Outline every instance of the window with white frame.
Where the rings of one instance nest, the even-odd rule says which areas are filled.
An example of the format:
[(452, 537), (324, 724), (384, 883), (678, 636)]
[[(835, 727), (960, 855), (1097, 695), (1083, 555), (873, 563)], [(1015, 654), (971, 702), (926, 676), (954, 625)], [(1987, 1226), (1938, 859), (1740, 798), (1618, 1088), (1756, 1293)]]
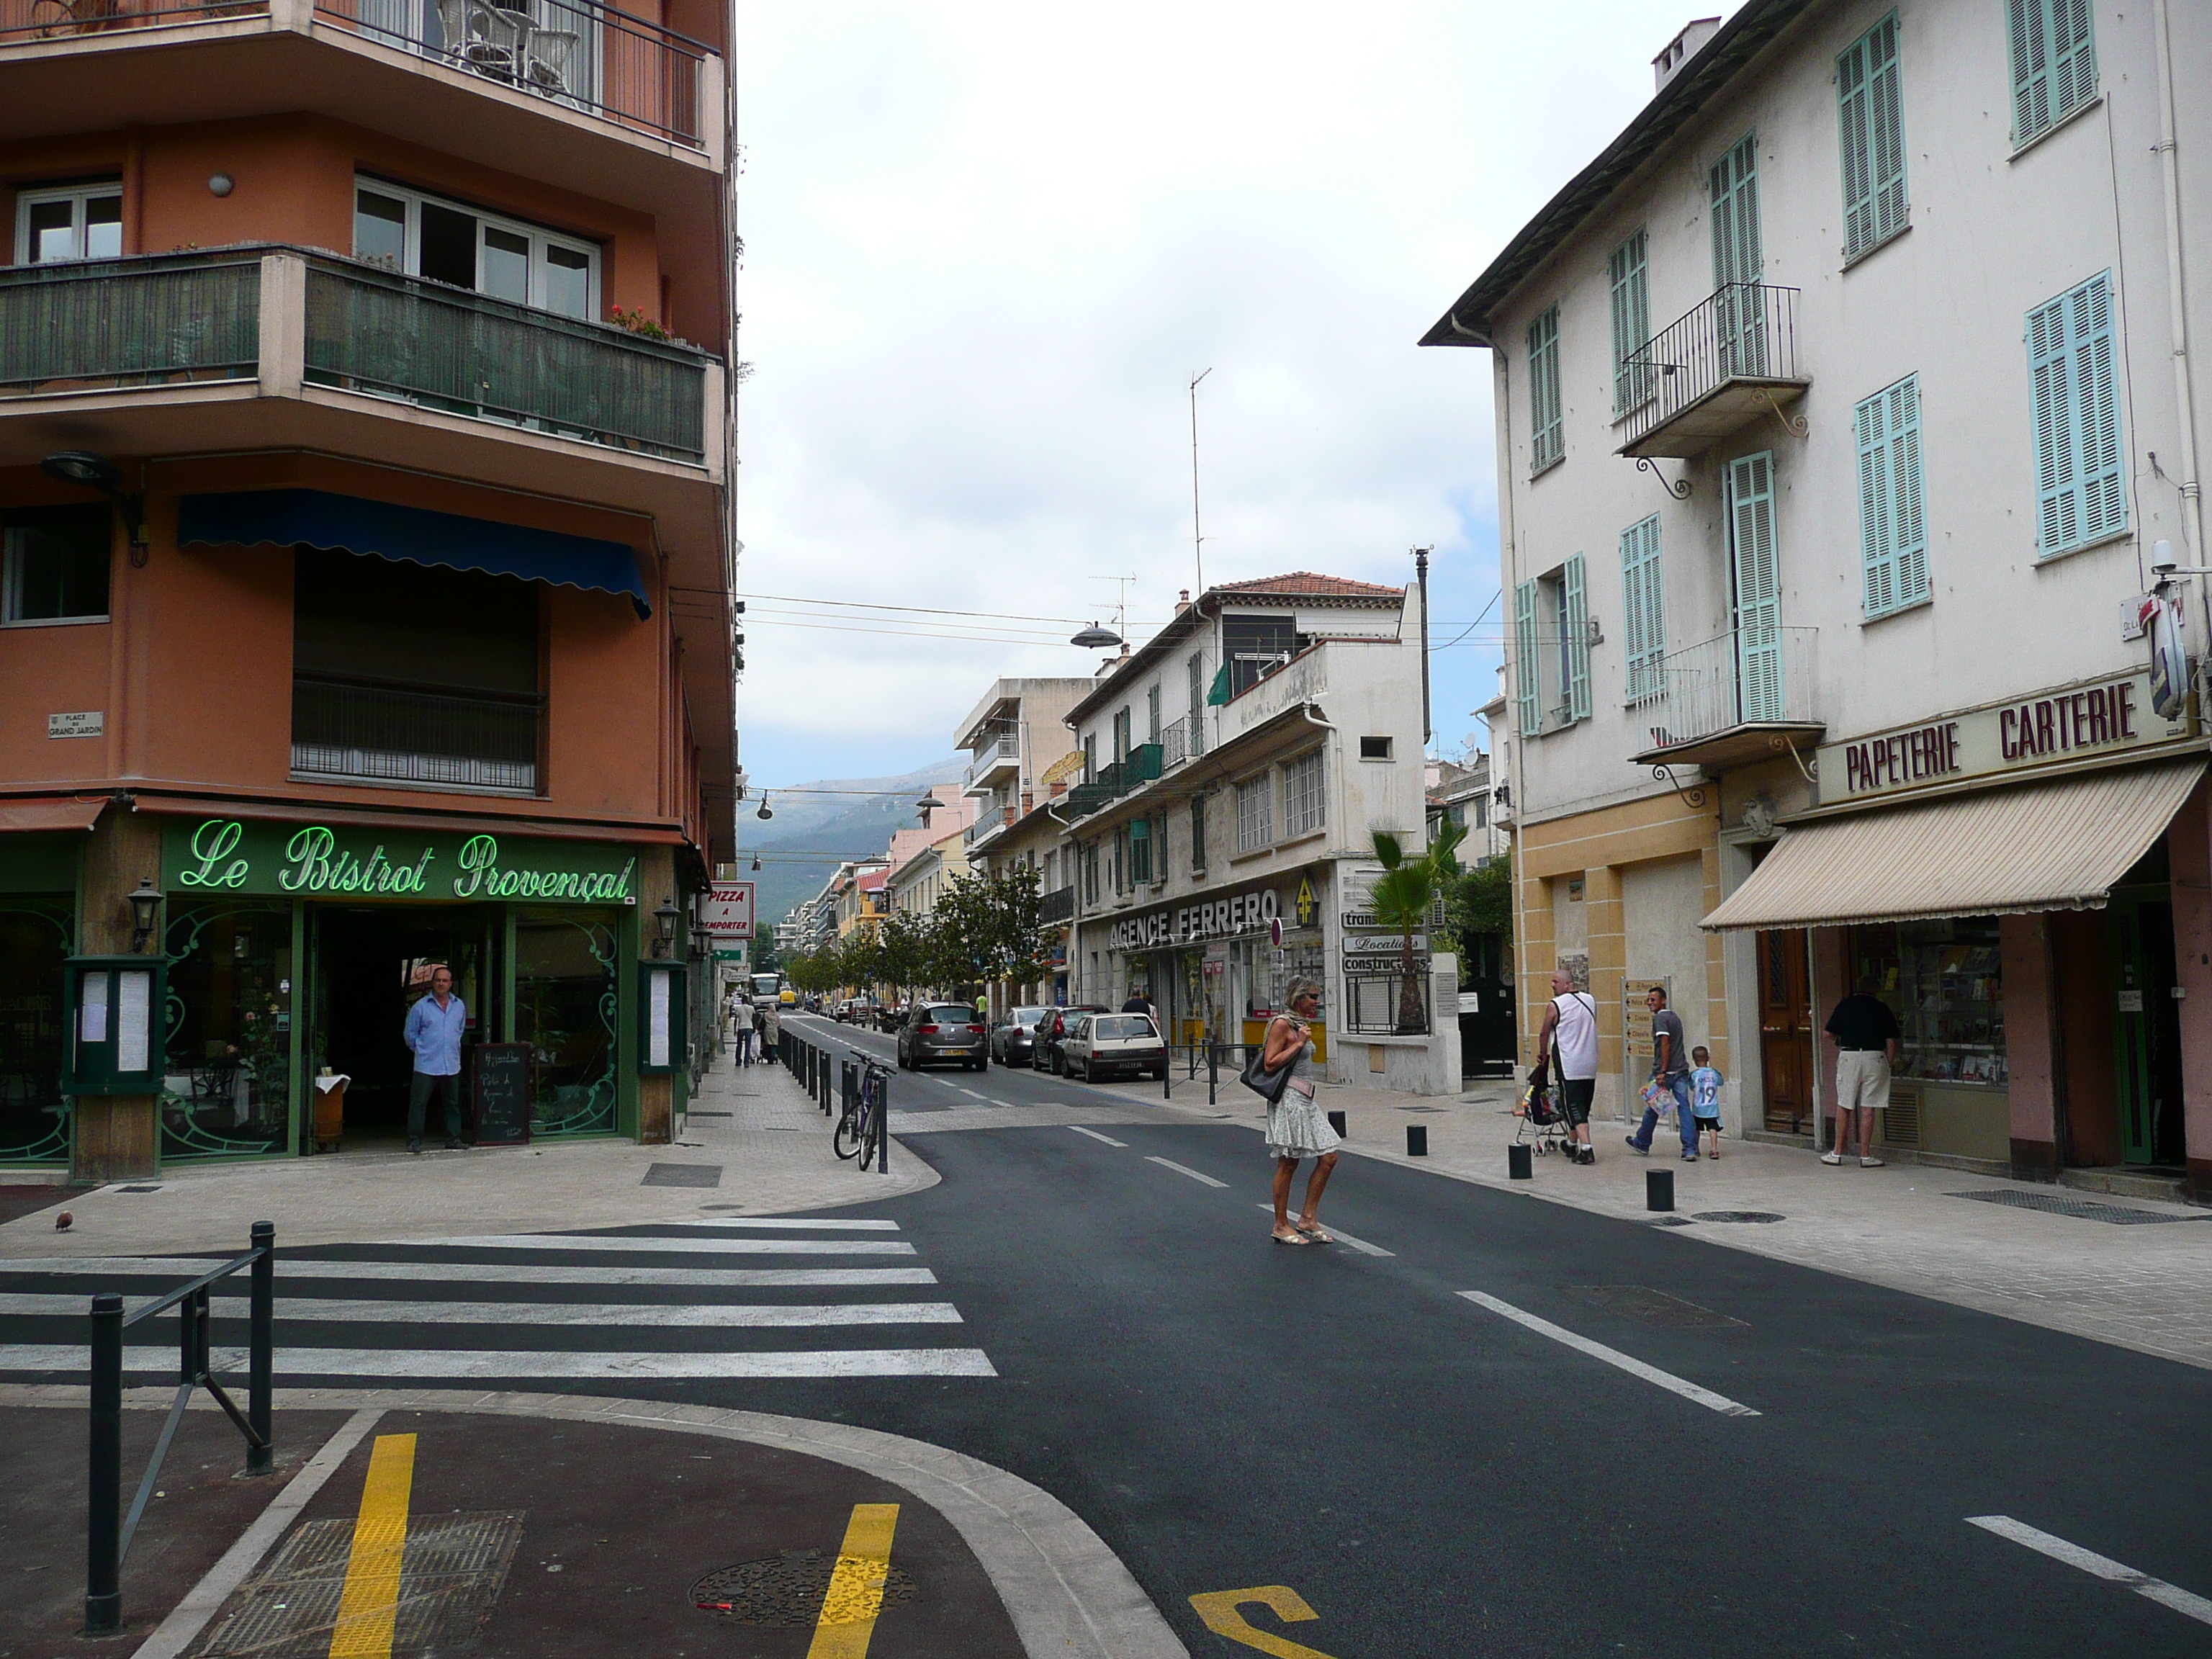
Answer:
[(1322, 751), (1318, 749), (1283, 767), (1285, 835), (1295, 838), (1321, 830), (1325, 824), (1325, 800)]
[(1243, 854), (1262, 849), (1273, 843), (1271, 778), (1264, 773), (1258, 777), (1236, 786), (1235, 794), (1239, 853)]
[(119, 179), (104, 179), (52, 187), (25, 189), (17, 193), (16, 264), (26, 264), (120, 257), (122, 253), (122, 187)]
[(520, 304), (585, 319), (599, 317), (600, 256), (596, 244), (533, 225), (374, 179), (356, 180), (354, 257), (368, 263)]

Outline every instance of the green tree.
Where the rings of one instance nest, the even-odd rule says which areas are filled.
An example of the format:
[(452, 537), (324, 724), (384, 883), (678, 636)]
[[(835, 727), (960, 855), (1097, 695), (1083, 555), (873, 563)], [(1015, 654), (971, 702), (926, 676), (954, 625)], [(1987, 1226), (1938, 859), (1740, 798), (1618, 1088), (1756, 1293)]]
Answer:
[(1430, 927), (1433, 911), (1462, 873), (1456, 850), (1466, 832), (1464, 827), (1446, 820), (1439, 824), (1434, 839), (1421, 854), (1408, 857), (1396, 835), (1379, 830), (1372, 833), (1374, 857), (1384, 868), (1370, 891), (1369, 908), (1381, 923), (1401, 932), (1401, 982), (1397, 1030), (1401, 1034), (1419, 1033), (1427, 1029), (1413, 942), (1415, 932)]
[(878, 926), (872, 963), (879, 982), (889, 986), (900, 996), (921, 981), (927, 970), (930, 941), (927, 926), (908, 911), (893, 911)]
[(1463, 983), (1471, 964), (1486, 954), (1480, 942), (1486, 939), (1510, 940), (1512, 932), (1512, 875), (1510, 858), (1500, 856), (1463, 872), (1450, 884), (1445, 906), (1449, 927), (1459, 948)]
[(998, 875), (954, 876), (933, 913), (933, 965), (941, 983), (963, 991), (1002, 979), (1026, 980), (1036, 977), (1046, 962), (1052, 939), (1041, 918), (1042, 901), (1035, 870), (1019, 867)]

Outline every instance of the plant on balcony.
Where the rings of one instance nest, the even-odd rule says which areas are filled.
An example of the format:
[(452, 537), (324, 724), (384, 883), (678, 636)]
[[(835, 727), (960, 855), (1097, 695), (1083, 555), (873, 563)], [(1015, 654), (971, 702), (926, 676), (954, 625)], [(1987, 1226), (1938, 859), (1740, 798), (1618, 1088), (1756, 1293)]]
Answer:
[(1461, 872), (1456, 848), (1466, 835), (1465, 826), (1443, 821), (1424, 853), (1409, 858), (1396, 835), (1384, 830), (1373, 831), (1373, 856), (1384, 868), (1371, 890), (1368, 907), (1381, 924), (1401, 932), (1402, 952), (1399, 1009), (1396, 1028), (1399, 1034), (1419, 1034), (1427, 1028), (1413, 943), (1414, 932), (1428, 926), (1433, 908), (1455, 882)]
[(611, 308), (610, 320), (616, 325), (642, 337), (656, 341), (667, 342), (673, 338), (668, 331), (639, 307), (627, 310), (617, 305)]

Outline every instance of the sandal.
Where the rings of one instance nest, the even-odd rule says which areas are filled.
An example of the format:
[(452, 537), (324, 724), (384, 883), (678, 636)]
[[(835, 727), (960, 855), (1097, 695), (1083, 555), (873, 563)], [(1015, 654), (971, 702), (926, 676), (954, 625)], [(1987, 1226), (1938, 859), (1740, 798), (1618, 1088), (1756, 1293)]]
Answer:
[(1290, 1234), (1275, 1233), (1270, 1234), (1274, 1243), (1283, 1245), (1308, 1246), (1318, 1242), (1301, 1233), (1294, 1231)]
[(1317, 1224), (1308, 1224), (1301, 1222), (1294, 1224), (1297, 1231), (1310, 1243), (1328, 1243), (1336, 1242)]

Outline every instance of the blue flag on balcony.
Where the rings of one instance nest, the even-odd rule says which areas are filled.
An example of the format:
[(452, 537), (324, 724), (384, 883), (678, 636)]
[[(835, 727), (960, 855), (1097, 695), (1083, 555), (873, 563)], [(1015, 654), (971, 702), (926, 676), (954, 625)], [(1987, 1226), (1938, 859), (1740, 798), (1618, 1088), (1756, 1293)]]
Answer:
[(280, 489), (183, 495), (179, 502), (178, 545), (300, 545), (541, 581), (628, 597), (641, 621), (653, 612), (633, 550), (625, 544), (307, 489)]

